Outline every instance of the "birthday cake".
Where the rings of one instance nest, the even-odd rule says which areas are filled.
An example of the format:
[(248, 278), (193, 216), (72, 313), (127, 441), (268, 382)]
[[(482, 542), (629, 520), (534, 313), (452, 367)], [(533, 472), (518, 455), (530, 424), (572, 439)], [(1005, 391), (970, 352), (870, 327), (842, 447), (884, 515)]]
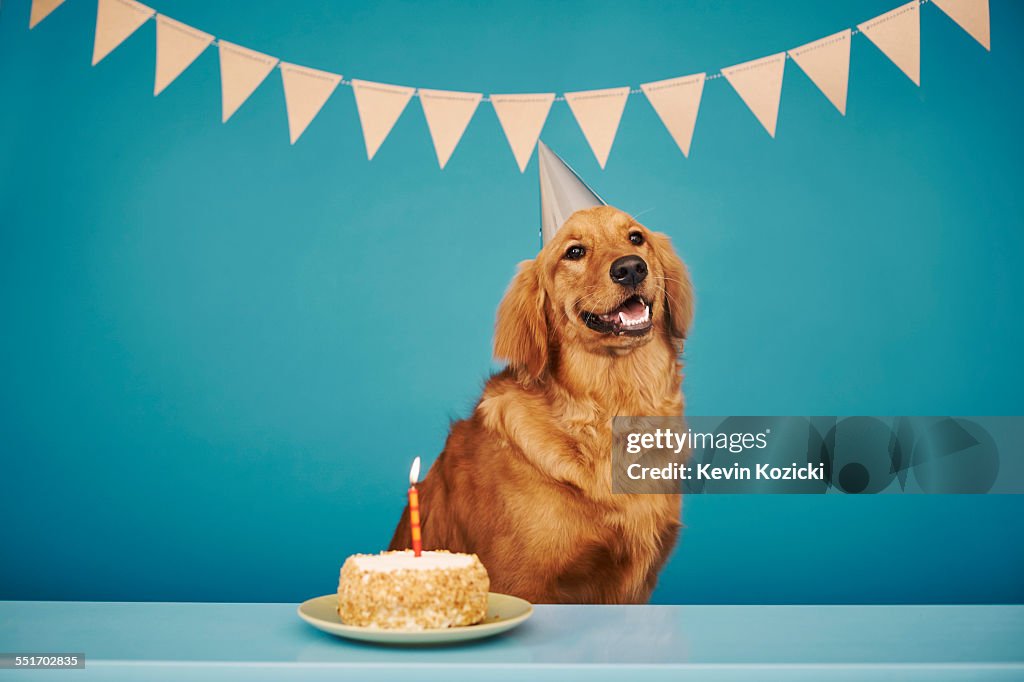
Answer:
[(417, 558), (412, 551), (390, 551), (375, 555), (357, 554), (347, 558), (340, 572), (338, 592), (338, 611), (343, 624), (384, 629), (412, 629), (417, 630), (471, 625), (483, 621), (487, 610), (489, 580), (486, 570), (475, 554), (462, 554), (439, 551), (425, 551)]

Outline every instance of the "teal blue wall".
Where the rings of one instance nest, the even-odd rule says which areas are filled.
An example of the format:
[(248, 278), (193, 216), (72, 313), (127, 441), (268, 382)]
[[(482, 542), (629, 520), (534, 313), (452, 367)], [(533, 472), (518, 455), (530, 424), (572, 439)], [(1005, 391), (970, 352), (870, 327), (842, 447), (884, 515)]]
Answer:
[[(0, 19), (0, 598), (293, 601), (330, 591), (346, 554), (384, 548), (402, 506), (405, 476), (414, 454), (432, 461), (443, 445), (449, 419), (467, 414), (488, 372), (494, 310), (516, 264), (538, 249), (536, 161), (520, 176), (491, 109), (482, 104), (445, 171), (439, 171), (418, 101), (413, 101), (372, 163), (367, 163), (351, 90), (341, 87), (296, 146), (289, 147), (280, 75), (275, 71), (227, 125), (221, 124), (217, 55), (210, 49), (157, 99), (152, 96), (154, 25), (149, 23), (97, 67), (90, 67), (95, 2), (70, 0), (30, 34), (27, 0), (7, 0)], [(1024, 4), (994, 0), (991, 55), (931, 5), (922, 7), (922, 88), (915, 88), (866, 38), (854, 38), (848, 115), (843, 119), (793, 63), (787, 64), (777, 139), (770, 139), (724, 80), (708, 82), (689, 160), (679, 154), (644, 98), (630, 98), (606, 171), (599, 170), (565, 104), (556, 104), (543, 134), (605, 197), (672, 236), (691, 268), (700, 300), (684, 386), (694, 414), (912, 414), (999, 415), (1024, 413), (1022, 107)], [(709, 70), (796, 46), (888, 10), (897, 0), (506, 3), (152, 0), (158, 10), (231, 41), (346, 76), (438, 88), (508, 92), (609, 87)], [(654, 597), (661, 602), (1018, 602), (1024, 600), (1024, 498), (1016, 497), (691, 497), (685, 504), (686, 531)]]

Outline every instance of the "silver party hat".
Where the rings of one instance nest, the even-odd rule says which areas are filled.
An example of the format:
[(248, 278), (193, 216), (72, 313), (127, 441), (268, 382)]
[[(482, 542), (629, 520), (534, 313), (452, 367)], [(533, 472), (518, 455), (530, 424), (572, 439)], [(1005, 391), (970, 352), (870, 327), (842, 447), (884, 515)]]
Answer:
[(546, 145), (542, 141), (538, 141), (538, 159), (541, 205), (541, 234), (543, 243), (547, 243), (575, 211), (607, 204), (587, 185), (571, 167)]

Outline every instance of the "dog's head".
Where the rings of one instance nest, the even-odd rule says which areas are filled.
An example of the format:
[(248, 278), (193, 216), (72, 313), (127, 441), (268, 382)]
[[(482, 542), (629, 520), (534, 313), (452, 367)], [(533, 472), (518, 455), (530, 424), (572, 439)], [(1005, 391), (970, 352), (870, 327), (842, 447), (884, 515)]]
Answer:
[(498, 309), (495, 338), (495, 355), (532, 378), (539, 378), (548, 367), (550, 348), (572, 346), (607, 355), (628, 353), (662, 335), (678, 346), (685, 337), (693, 316), (694, 299), (689, 275), (666, 235), (648, 230), (627, 214), (615, 208), (604, 206), (575, 212), (533, 261), (524, 261)]

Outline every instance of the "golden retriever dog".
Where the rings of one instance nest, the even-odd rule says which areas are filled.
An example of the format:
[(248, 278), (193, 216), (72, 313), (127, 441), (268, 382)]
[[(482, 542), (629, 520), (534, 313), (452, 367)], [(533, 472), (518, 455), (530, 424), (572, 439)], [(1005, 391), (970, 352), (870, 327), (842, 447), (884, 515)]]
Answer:
[[(490, 378), (470, 418), (453, 423), (444, 450), (419, 487), (423, 548), (476, 553), (489, 572), (492, 591), (515, 595), (535, 603), (645, 603), (654, 589), (659, 572), (673, 548), (680, 527), (681, 495), (611, 493), (612, 417), (619, 415), (682, 416), (680, 352), (693, 316), (694, 298), (688, 273), (666, 235), (649, 230), (621, 210), (605, 206), (575, 212), (533, 261), (523, 261), (497, 312), (494, 352), (508, 367)], [(391, 549), (410, 548), (409, 508), (405, 509), (390, 545)]]

